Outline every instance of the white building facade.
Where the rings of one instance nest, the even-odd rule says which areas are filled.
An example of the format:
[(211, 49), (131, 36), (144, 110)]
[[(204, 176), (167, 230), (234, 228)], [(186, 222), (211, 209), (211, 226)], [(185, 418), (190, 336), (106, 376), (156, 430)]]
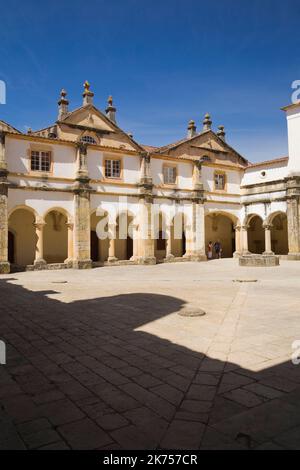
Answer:
[(110, 97), (104, 114), (94, 106), (92, 92), (87, 81), (84, 86), (83, 105), (70, 113), (66, 92), (62, 90), (58, 106), (58, 119), (54, 124), (45, 129), (24, 134), (5, 122), (0, 120), (0, 273), (6, 273), (13, 269), (87, 268), (100, 265), (130, 263), (134, 264), (206, 259), (208, 242), (221, 244), (223, 257), (238, 256), (245, 253), (274, 253), (292, 259), (300, 259), (300, 104), (287, 106), (284, 110), (287, 116), (288, 128), (289, 156), (257, 164), (251, 164), (227, 143), (223, 125), (213, 132), (210, 116), (206, 114), (201, 130), (197, 131), (194, 121), (189, 122), (186, 138), (164, 147), (152, 147), (139, 144), (116, 125), (116, 110)]

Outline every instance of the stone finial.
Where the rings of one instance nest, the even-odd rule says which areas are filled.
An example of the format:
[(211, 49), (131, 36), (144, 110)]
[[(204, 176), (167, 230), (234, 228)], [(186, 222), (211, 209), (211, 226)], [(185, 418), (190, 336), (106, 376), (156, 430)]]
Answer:
[(191, 138), (196, 135), (196, 127), (195, 122), (194, 120), (190, 120), (188, 124), (187, 131), (188, 129), (187, 134), (187, 138)]
[(110, 94), (107, 101), (108, 105), (105, 111), (106, 112), (106, 116), (113, 122), (116, 123), (116, 109), (113, 105), (113, 98)]
[(225, 140), (225, 135), (226, 135), (224, 126), (223, 125), (219, 125), (221, 126), (218, 126), (218, 130), (217, 134), (219, 138), (221, 138), (224, 142)]
[(207, 113), (206, 112), (203, 122), (203, 131), (207, 131), (212, 129), (211, 128), (212, 123), (210, 115)]
[(84, 86), (83, 99), (83, 106), (90, 105), (88, 104), (93, 104), (93, 100), (94, 94), (90, 89), (90, 83), (86, 80), (84, 83), (83, 88)]
[(68, 109), (69, 101), (66, 99), (67, 93), (65, 89), (62, 89), (60, 93), (60, 98), (58, 102), (58, 120), (60, 120), (64, 118), (68, 115)]

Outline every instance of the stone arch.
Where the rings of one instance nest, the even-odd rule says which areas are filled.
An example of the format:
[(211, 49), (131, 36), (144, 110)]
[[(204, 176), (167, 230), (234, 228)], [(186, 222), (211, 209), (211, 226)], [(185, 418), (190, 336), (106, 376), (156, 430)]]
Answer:
[(211, 241), (213, 245), (217, 242), (221, 243), (222, 251), (222, 257), (228, 258), (232, 257), (236, 250), (235, 233), (235, 226), (239, 224), (239, 220), (237, 216), (229, 212), (223, 211), (210, 211), (205, 214), (205, 245), (207, 250), (208, 245)]
[(248, 238), (248, 250), (252, 253), (258, 254), (262, 254), (265, 250), (265, 239), (264, 222), (261, 216), (255, 213), (251, 213), (246, 217), (246, 221), (245, 225), (247, 226)]
[(56, 207), (52, 207), (46, 211), (43, 218), (45, 223), (44, 228), (44, 250), (43, 248), (44, 258), (47, 263), (63, 263), (68, 257), (68, 227), (67, 225), (70, 220), (69, 214), (64, 208)]
[(288, 255), (288, 233), (287, 216), (285, 212), (281, 211), (277, 211), (269, 215), (268, 219), (268, 224), (271, 228), (271, 248), (274, 253), (280, 255)]
[(8, 221), (8, 230), (13, 236), (13, 251), (10, 255), (13, 259), (14, 264), (21, 266), (32, 265), (34, 261), (35, 257), (36, 240), (37, 240), (34, 224), (35, 224), (37, 217), (36, 211), (31, 207), (24, 205), (20, 205), (15, 207), (10, 211)]

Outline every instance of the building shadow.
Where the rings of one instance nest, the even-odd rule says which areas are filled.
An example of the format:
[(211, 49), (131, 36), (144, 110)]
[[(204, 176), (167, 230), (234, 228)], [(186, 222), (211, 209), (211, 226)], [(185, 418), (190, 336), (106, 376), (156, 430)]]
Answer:
[(1, 317), (0, 339), (5, 342), (7, 349), (6, 365), (0, 366), (0, 449), (44, 448), (51, 449), (235, 449), (300, 448), (300, 369), (289, 361), (257, 372), (245, 369), (236, 364), (214, 359), (144, 331), (136, 331), (139, 327), (179, 312), (186, 307), (182, 299), (164, 295), (136, 293), (76, 301), (67, 303), (49, 297), (55, 290), (33, 292), (13, 283), (11, 279), (0, 279)]

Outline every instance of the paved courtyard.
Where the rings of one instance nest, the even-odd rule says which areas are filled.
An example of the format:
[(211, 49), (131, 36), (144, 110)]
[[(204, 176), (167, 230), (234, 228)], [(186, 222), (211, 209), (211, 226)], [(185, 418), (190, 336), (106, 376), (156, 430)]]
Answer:
[[(150, 266), (127, 266), (99, 268), (87, 271), (66, 270), (19, 273), (0, 277), (1, 324), (0, 337), (7, 344), (7, 364), (0, 367), (0, 449), (253, 449), (300, 449), (300, 367), (291, 363), (292, 342), (300, 338), (300, 262), (284, 261), (276, 268), (239, 268), (236, 260), (215, 260), (207, 263), (181, 263)], [(206, 316), (186, 316), (177, 314), (196, 313), (202, 309), (206, 312)]]

